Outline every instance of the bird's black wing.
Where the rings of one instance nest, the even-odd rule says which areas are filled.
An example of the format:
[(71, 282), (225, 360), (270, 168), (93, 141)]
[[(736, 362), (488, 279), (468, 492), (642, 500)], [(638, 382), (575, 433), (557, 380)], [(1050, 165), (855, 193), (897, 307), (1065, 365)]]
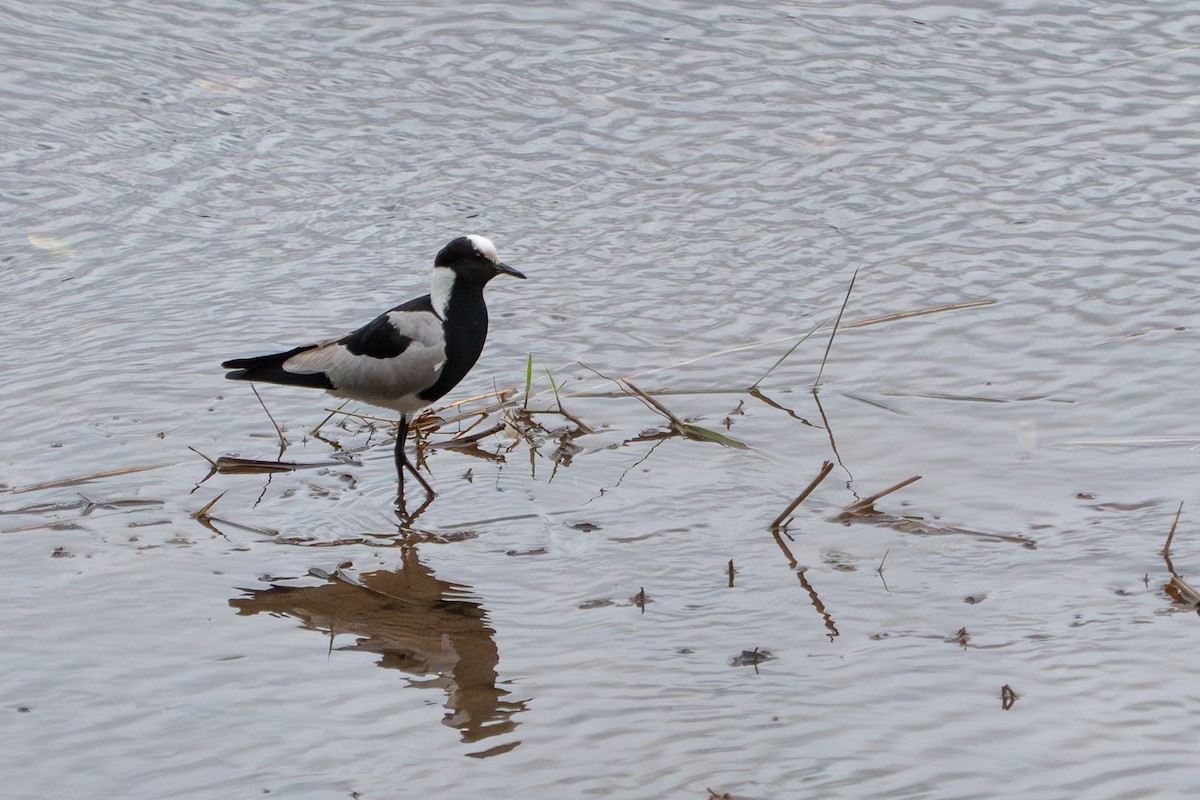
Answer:
[(393, 323), (388, 314), (383, 314), (367, 324), (337, 340), (337, 344), (343, 345), (351, 355), (380, 359), (394, 358), (402, 354), (414, 342), (412, 338), (401, 333)]
[(426, 295), (403, 303), (376, 318), (369, 323), (337, 340), (336, 343), (345, 346), (351, 355), (382, 359), (394, 358), (405, 352), (414, 340), (402, 330), (403, 318), (396, 320), (389, 316), (395, 312), (423, 312), (434, 313), (430, 296)]
[[(394, 312), (434, 313), (429, 296), (425, 295), (397, 306), (349, 334), (318, 344), (302, 346), (283, 353), (225, 361), (222, 366), (233, 371), (226, 375), (227, 379), (257, 381), (331, 389), (342, 384), (348, 375), (361, 369), (354, 363), (360, 358), (383, 360), (395, 358), (406, 352), (415, 339), (401, 331), (405, 326), (405, 317), (391, 318)], [(290, 371), (283, 366), (291, 357), (306, 354), (303, 366), (295, 363)]]
[(227, 373), (225, 377), (231, 380), (256, 381), (330, 389), (334, 386), (324, 373), (299, 374), (286, 371), (283, 367), (283, 363), (293, 356), (316, 348), (319, 345), (307, 345), (285, 352), (255, 357), (234, 359), (223, 362), (222, 367), (232, 371)]

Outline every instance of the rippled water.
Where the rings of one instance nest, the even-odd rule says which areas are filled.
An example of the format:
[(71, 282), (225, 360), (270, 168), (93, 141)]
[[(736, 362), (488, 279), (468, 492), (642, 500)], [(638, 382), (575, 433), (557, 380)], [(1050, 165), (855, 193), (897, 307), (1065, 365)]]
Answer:
[[(1200, 11), (1178, 4), (1011, 3), (591, 4), (567, 9), (548, 4), (14, 2), (1, 9), (0, 315), (5, 321), (0, 548), (4, 555), (0, 779), (13, 797), (631, 797), (1178, 798), (1196, 786), (1198, 619), (1163, 588), (1200, 565), (1197, 427)], [(211, 476), (199, 454), (275, 458), (275, 433), (249, 389), (223, 382), (218, 362), (344, 330), (425, 289), (431, 255), (453, 235), (482, 232), (532, 280), (490, 286), (493, 332), (481, 363), (448, 400), (523, 385), (527, 356), (561, 383), (565, 408), (597, 432), (572, 438), (573, 422), (545, 415), (536, 450), (508, 433), (481, 443), (481, 458), (441, 449), (428, 457), (439, 496), (411, 526), (397, 526), (390, 448), (355, 424), (322, 429), (347, 447), (372, 445), (352, 463), (279, 474)], [(262, 395), (292, 443), (284, 459), (327, 463), (331, 447), (308, 434), (333, 406), (327, 397), (268, 385)], [(632, 441), (664, 420), (576, 363), (654, 391), (678, 416), (746, 443), (744, 451), (680, 438)], [(858, 276), (814, 400), (828, 329), (801, 345), (752, 395), (744, 393), (801, 336), (837, 315), (854, 270)], [(776, 541), (768, 525), (829, 458), (837, 464)], [(840, 508), (917, 474), (924, 477), (847, 521)], [(854, 327), (878, 316), (990, 300), (990, 304)], [(1185, 504), (1168, 565), (1160, 553), (1179, 503)]]

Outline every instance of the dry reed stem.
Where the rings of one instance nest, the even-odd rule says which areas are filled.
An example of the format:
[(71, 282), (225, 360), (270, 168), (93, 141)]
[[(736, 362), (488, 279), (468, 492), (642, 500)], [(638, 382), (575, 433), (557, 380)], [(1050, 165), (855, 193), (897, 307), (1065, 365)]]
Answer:
[(456, 408), (465, 404), (485, 399), (496, 398), (502, 403), (507, 402), (518, 391), (512, 387), (508, 389), (503, 389), (467, 398), (439, 407), (440, 411)]
[(1162, 447), (1200, 444), (1200, 437), (1190, 437), (1147, 436), (1139, 437), (1065, 440), (1052, 442), (1056, 444), (1078, 446), (1111, 447)]
[(473, 443), (504, 430), (507, 425), (504, 423), (498, 423), (493, 426), (483, 431), (473, 434), (460, 436), (453, 439), (441, 442), (427, 444), (425, 449), (452, 449), (465, 446)]
[(1175, 516), (1165, 544), (1163, 548), (1162, 553), (1165, 557), (1169, 557), (1171, 546), (1181, 514), (1184, 503), (1181, 502)]
[(329, 414), (314, 428), (310, 432), (314, 437), (321, 438), (319, 432), (322, 427), (348, 404), (351, 400), (347, 400), (335, 410), (329, 410)]
[(636, 386), (631, 383), (628, 379), (622, 378), (619, 383), (627, 387), (630, 392), (642, 400), (653, 409), (657, 411), (671, 422), (675, 426), (683, 427), (685, 423), (677, 417), (664, 405)]
[(30, 485), (11, 490), (10, 494), (18, 494), (42, 490), (76, 485), (100, 479), (165, 468), (176, 465), (172, 462), (137, 467), (133, 467), (104, 471)]
[(817, 376), (813, 384), (814, 387), (820, 384), (821, 378), (830, 354), (832, 345), (838, 331), (843, 316), (847, 306), (860, 269), (856, 268), (848, 287), (842, 305), (834, 322), (834, 326), (828, 341)]
[(843, 330), (859, 328), (894, 321), (945, 312), (996, 305), (999, 301), (993, 300), (982, 300), (963, 303), (951, 304), (904, 312), (899, 312), (874, 318), (854, 322), (841, 326)]
[(1200, 48), (1200, 45), (1192, 45), (1183, 47), (1148, 56), (1124, 60), (1091, 68), (1078, 72), (1070, 73), (1070, 77), (1076, 77), (1091, 74), (1100, 71), (1121, 66), (1153, 60)]
[(287, 472), (305, 468), (342, 465), (339, 462), (332, 461), (313, 464), (301, 464), (293, 462), (287, 462), (247, 459), (222, 456), (214, 462), (210, 462), (213, 469), (222, 474), (253, 474)]
[(855, 514), (863, 512), (871, 508), (874, 502), (879, 499), (911, 484), (923, 477), (918, 475), (909, 478), (870, 496), (857, 501), (843, 508), (841, 513), (846, 514)]
[(784, 510), (772, 523), (770, 527), (773, 531), (777, 531), (784, 522), (784, 521), (815, 489), (820, 484), (833, 468), (833, 463), (825, 460), (819, 473), (808, 485)]
[[(933, 314), (994, 305), (999, 302), (995, 300), (982, 300), (964, 303), (943, 305), (892, 314), (844, 324), (840, 326), (841, 331)], [(680, 367), (690, 365), (704, 360), (770, 346), (792, 340), (793, 334), (768, 340), (751, 343), (713, 352), (675, 363), (624, 376), (628, 379), (634, 379)], [(572, 392), (566, 396), (583, 396), (578, 392)]]
[(208, 515), (208, 513), (215, 504), (223, 497), (226, 492), (223, 492), (218, 495), (201, 509), (192, 515), (195, 518)]
[(620, 383), (626, 387), (653, 410), (658, 412), (668, 419), (674, 432), (688, 439), (698, 441), (708, 441), (737, 449), (748, 449), (747, 445), (742, 442), (712, 430), (686, 422), (676, 416), (668, 409), (648, 394), (625, 379), (620, 379)]
[(787, 351), (756, 381), (750, 386), (748, 391), (753, 393), (761, 383), (764, 380), (790, 356), (802, 344), (828, 322), (827, 319), (820, 322), (793, 344), (791, 348)]
[(287, 446), (287, 442), (280, 427), (269, 410), (253, 382), (250, 382), (250, 387), (274, 428), (280, 443), (280, 458), (286, 450)]
[(200, 451), (192, 446), (188, 446), (188, 449), (200, 456), (205, 460), (215, 469), (217, 465), (217, 462)]
[(251, 459), (227, 456), (219, 457), (215, 460), (190, 445), (188, 449), (205, 459), (214, 471), (223, 474), (254, 474), (284, 472), (316, 467), (343, 466), (341, 461), (327, 461), (308, 464), (304, 463)]
[(1177, 600), (1181, 602), (1200, 606), (1200, 592), (1198, 592), (1177, 575), (1173, 574), (1171, 580), (1168, 584), (1168, 590), (1173, 589)]

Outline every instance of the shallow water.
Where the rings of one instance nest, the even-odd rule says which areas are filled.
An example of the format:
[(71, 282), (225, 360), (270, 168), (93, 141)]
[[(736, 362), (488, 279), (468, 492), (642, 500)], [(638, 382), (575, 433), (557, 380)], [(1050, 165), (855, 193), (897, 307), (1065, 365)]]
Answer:
[[(14, 797), (469, 797), (888, 797), (1177, 798), (1195, 786), (1200, 623), (1163, 585), (1199, 565), (1195, 375), (1200, 362), (1197, 153), (1200, 14), (1175, 5), (1056, 3), (689, 4), (483, 5), (447, 10), (436, 4), (10, 2), (2, 12), (0, 315), (6, 321), (0, 551), (4, 554), (0, 780)], [(493, 330), (482, 361), (448, 401), (522, 385), (530, 352), (538, 373), (534, 409), (555, 406), (543, 369), (555, 375), (568, 411), (597, 431), (559, 443), (571, 422), (546, 414), (535, 451), (509, 433), (480, 443), (488, 458), (430, 450), (437, 499), (410, 525), (397, 525), (387, 431), (330, 423), (323, 433), (358, 453), (354, 462), (272, 475), (207, 474), (202, 454), (276, 458), (275, 432), (248, 387), (224, 383), (218, 362), (335, 333), (425, 289), (429, 260), (445, 240), (479, 231), (532, 280), (490, 286)], [(333, 400), (269, 385), (261, 394), (291, 443), (284, 460), (329, 462), (331, 446), (309, 435)], [(577, 363), (653, 391), (678, 416), (746, 443), (744, 451), (686, 439), (630, 441), (665, 421)], [(744, 393), (801, 336), (836, 317), (855, 269), (858, 276), (814, 399), (828, 329), (813, 336), (759, 385), (766, 401)], [(837, 463), (776, 543), (768, 525), (828, 459)], [(916, 474), (922, 479), (876, 502), (877, 515), (837, 521), (840, 508)], [(874, 317), (978, 301), (991, 304), (851, 328)], [(1160, 552), (1179, 503), (1185, 503), (1168, 566)]]

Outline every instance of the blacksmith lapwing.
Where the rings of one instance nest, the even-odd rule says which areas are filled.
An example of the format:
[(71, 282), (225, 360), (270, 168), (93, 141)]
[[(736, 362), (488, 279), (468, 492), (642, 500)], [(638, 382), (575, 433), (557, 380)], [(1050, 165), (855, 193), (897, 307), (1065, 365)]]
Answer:
[(405, 446), (411, 415), (441, 398), (462, 380), (477, 361), (486, 341), (488, 322), (483, 288), (494, 276), (505, 274), (524, 279), (525, 275), (500, 261), (492, 241), (477, 234), (452, 239), (435, 257), (431, 293), (403, 303), (349, 334), (275, 354), (225, 361), (226, 379), (265, 382), (325, 389), (329, 393), (397, 411), (401, 413), (395, 446), (395, 456), (401, 499), (403, 495), (404, 468), (409, 469), (431, 496), (433, 490), (405, 458)]

